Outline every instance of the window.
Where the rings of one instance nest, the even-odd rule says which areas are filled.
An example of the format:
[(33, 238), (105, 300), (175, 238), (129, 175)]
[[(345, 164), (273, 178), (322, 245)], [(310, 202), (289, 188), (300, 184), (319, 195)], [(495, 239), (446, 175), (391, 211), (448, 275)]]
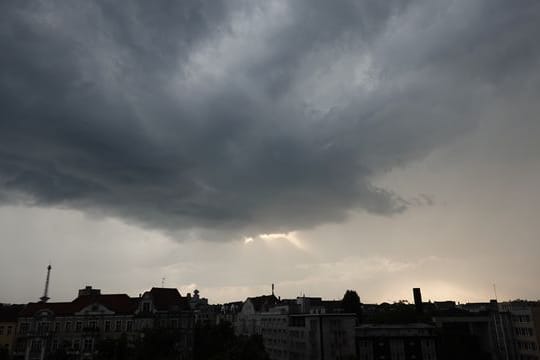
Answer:
[(10, 335), (11, 335), (12, 331), (12, 326), (7, 326), (7, 333), (5, 334)]
[(105, 332), (110, 332), (111, 328), (111, 324), (110, 320), (106, 320), (105, 323)]
[(47, 333), (49, 330), (49, 323), (47, 322), (39, 322), (38, 325), (37, 329), (38, 333), (42, 334), (43, 333)]
[(120, 332), (122, 327), (122, 322), (121, 320), (117, 320), (115, 323), (115, 331)]
[(171, 322), (172, 328), (176, 328), (174, 329), (178, 328), (178, 321), (177, 319), (173, 319)]
[(20, 338), (16, 343), (15, 347), (15, 351), (18, 352), (24, 352), (26, 348), (26, 342), (24, 340), (20, 340)]
[(93, 351), (92, 350), (93, 344), (93, 342), (92, 338), (86, 338), (84, 341), (83, 346), (83, 350), (87, 352)]
[(133, 325), (132, 321), (127, 321), (126, 326), (126, 330), (127, 332), (131, 332), (133, 327)]
[(41, 349), (41, 341), (39, 340), (32, 340), (31, 345), (31, 351), (34, 352), (39, 352)]
[(58, 348), (58, 341), (57, 339), (53, 339), (51, 343), (51, 349), (53, 352), (57, 350)]
[(19, 333), (23, 334), (27, 333), (28, 329), (28, 323), (21, 323), (19, 331)]
[(76, 324), (76, 329), (74, 329), (78, 332), (80, 332), (82, 329), (82, 323), (81, 321), (77, 321)]
[(3, 335), (4, 333), (4, 326), (0, 326), (0, 335)]
[(67, 321), (65, 324), (65, 332), (70, 332), (71, 330), (71, 321)]
[(57, 332), (60, 330), (60, 322), (55, 322), (54, 331)]
[(80, 349), (80, 339), (74, 339), (73, 342), (73, 349), (78, 350)]
[(88, 327), (91, 329), (95, 329), (96, 327), (96, 321), (89, 321), (89, 323)]

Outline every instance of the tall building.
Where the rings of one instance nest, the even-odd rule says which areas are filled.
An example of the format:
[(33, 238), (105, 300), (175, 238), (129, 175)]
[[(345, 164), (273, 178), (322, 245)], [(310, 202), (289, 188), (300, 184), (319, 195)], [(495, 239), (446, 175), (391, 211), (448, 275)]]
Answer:
[(247, 299), (237, 317), (235, 328), (238, 334), (262, 336), (263, 342), (270, 359), (275, 360), (307, 359), (320, 360), (334, 360), (351, 358), (355, 356), (355, 336), (356, 314), (333, 312), (338, 308), (334, 301), (326, 302), (319, 298), (300, 297), (294, 300), (280, 300), (273, 295)]
[(515, 342), (515, 346), (519, 355), (520, 360), (540, 360), (540, 302), (520, 301), (513, 301), (499, 304), (502, 311), (507, 311), (511, 314), (511, 318)]

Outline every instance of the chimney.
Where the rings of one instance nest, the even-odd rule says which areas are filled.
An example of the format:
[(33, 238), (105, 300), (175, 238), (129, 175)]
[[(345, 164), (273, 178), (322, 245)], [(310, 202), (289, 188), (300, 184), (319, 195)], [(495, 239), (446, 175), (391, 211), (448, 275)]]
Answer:
[(419, 288), (413, 288), (413, 293), (415, 306), (416, 312), (420, 314), (423, 313), (423, 306), (421, 293), (421, 289)]
[(91, 287), (93, 286), (85, 286), (85, 288), (78, 291), (78, 297), (87, 296), (97, 296), (101, 294), (101, 293), (100, 289), (95, 289)]

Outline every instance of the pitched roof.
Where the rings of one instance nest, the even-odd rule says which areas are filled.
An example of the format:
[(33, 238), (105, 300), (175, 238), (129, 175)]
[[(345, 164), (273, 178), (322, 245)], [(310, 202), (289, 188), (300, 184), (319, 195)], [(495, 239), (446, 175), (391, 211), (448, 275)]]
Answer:
[(125, 294), (108, 294), (104, 295), (100, 294), (95, 296), (91, 295), (89, 296), (80, 296), (73, 301), (72, 303), (76, 306), (77, 310), (75, 311), (79, 311), (88, 306), (96, 303), (101, 304), (109, 309), (114, 312), (120, 314), (127, 314), (132, 313), (136, 310), (138, 303), (138, 298), (132, 298)]
[(18, 315), (20, 312), (24, 307), (24, 305), (0, 305), (0, 322), (15, 322), (17, 319)]
[(20, 316), (32, 316), (39, 311), (44, 310), (49, 310), (57, 316), (67, 315), (71, 315), (92, 304), (101, 304), (117, 314), (128, 314), (132, 313), (136, 310), (138, 302), (138, 298), (131, 298), (125, 294), (113, 294), (103, 295), (99, 294), (97, 295), (92, 295), (80, 296), (71, 302), (31, 303), (27, 304), (21, 312)]
[(245, 301), (250, 301), (253, 305), (255, 311), (268, 311), (268, 307), (275, 305), (279, 302), (278, 298), (273, 295), (264, 295), (262, 296), (254, 297), (250, 297)]
[(62, 315), (68, 315), (72, 314), (77, 311), (77, 310), (72, 302), (59, 302), (45, 303), (40, 302), (36, 303), (28, 303), (20, 313), (20, 316), (32, 316), (38, 312), (42, 310), (48, 310), (52, 312), (57, 316)]
[(152, 298), (155, 309), (159, 311), (175, 310), (176, 309), (180, 310), (187, 309), (188, 305), (187, 300), (180, 295), (178, 289), (174, 288), (157, 288), (153, 287), (149, 292)]

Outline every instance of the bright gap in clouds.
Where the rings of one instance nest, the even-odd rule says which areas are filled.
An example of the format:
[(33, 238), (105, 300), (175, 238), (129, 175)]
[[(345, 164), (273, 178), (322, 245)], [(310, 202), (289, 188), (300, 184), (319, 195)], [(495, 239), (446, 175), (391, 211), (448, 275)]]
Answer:
[(305, 250), (305, 245), (301, 241), (298, 236), (298, 232), (294, 231), (286, 233), (274, 233), (260, 234), (255, 237), (244, 237), (244, 244), (248, 244), (254, 242), (256, 238), (262, 240), (268, 243), (274, 243), (283, 240), (287, 241), (298, 249)]

